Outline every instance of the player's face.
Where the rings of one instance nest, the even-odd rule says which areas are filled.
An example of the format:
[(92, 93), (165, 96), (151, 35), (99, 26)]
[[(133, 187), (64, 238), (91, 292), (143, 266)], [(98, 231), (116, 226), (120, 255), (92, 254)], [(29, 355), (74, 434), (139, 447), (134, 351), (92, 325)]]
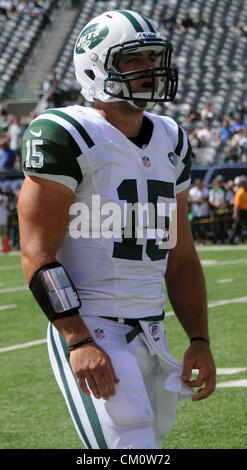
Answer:
[[(157, 66), (157, 53), (151, 50), (149, 51), (136, 52), (130, 53), (122, 54), (119, 64), (119, 68), (121, 72), (129, 72)], [(150, 78), (143, 78), (138, 80), (134, 80), (130, 81), (133, 94), (134, 93), (139, 92), (147, 92), (151, 90), (152, 86), (152, 82), (151, 73), (150, 74)], [(155, 79), (155, 89), (157, 89), (157, 79)], [(133, 76), (136, 77), (136, 74)]]

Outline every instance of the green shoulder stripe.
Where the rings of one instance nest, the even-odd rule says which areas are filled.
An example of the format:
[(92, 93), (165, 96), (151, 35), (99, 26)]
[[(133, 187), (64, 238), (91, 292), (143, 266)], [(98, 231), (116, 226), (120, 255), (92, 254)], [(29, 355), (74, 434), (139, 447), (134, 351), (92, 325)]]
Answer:
[(76, 158), (83, 153), (80, 148), (74, 139), (68, 131), (64, 127), (57, 123), (48, 119), (42, 118), (42, 115), (39, 115), (40, 119), (35, 120), (29, 126), (25, 132), (25, 138), (34, 139), (39, 136), (40, 138), (58, 143), (60, 145), (66, 147), (66, 146), (70, 149), (70, 153)]
[(82, 154), (81, 150), (68, 131), (57, 123), (44, 118), (35, 120), (27, 129), (24, 134), (22, 141), (22, 166), (24, 171), (43, 174), (55, 175), (59, 175), (72, 178), (80, 185), (82, 178), (81, 168), (76, 158)]
[(58, 116), (62, 118), (74, 126), (90, 149), (92, 147), (95, 145), (93, 141), (82, 125), (76, 120), (68, 114), (62, 111), (54, 109), (55, 110), (51, 109), (52, 110), (47, 110), (43, 113), (46, 114), (52, 114)]
[(176, 155), (180, 156), (183, 146), (183, 132), (180, 126), (178, 126), (178, 143), (174, 151)]
[(192, 164), (191, 155), (191, 146), (189, 142), (188, 143), (188, 149), (184, 158), (182, 161), (185, 166), (183, 170), (176, 183), (177, 185), (186, 181), (190, 178), (191, 174), (191, 168)]

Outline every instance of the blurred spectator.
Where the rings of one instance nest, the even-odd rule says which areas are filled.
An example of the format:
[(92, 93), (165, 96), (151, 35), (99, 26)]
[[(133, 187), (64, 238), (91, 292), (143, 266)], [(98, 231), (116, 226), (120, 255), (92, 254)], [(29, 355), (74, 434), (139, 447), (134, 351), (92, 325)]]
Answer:
[(41, 5), (39, 1), (34, 1), (31, 10), (31, 16), (34, 17), (42, 15), (44, 18), (46, 24), (50, 23), (50, 19), (47, 10), (44, 5)]
[(223, 143), (230, 139), (231, 135), (232, 135), (230, 127), (230, 120), (229, 116), (225, 116), (222, 122), (218, 128), (216, 130), (216, 139)]
[(171, 17), (167, 18), (164, 17), (164, 13), (162, 12), (160, 12), (158, 16), (159, 25), (159, 29), (160, 28), (164, 27), (169, 32), (175, 29), (176, 29), (177, 25), (176, 18), (173, 14)]
[(7, 235), (11, 245), (13, 247), (16, 249), (20, 248), (19, 238), (18, 217), (18, 197), (19, 193), (13, 194), (10, 190), (8, 201), (8, 220)]
[(64, 94), (63, 90), (59, 87), (56, 72), (53, 72), (53, 73), (50, 80), (44, 82), (43, 87), (44, 90), (47, 94), (46, 99), (46, 108), (48, 108), (61, 107), (63, 104)]
[(210, 215), (212, 219), (213, 239), (214, 243), (222, 243), (226, 242), (228, 237), (227, 230), (227, 209), (226, 192), (224, 186), (224, 180), (222, 175), (218, 175), (214, 180), (212, 184), (212, 188), (209, 192), (209, 209)]
[(227, 204), (226, 208), (229, 218), (227, 221), (227, 231), (229, 238), (232, 226), (232, 219), (234, 200), (235, 193), (234, 188), (234, 180), (228, 180), (226, 186), (226, 193), (225, 197)]
[(190, 28), (194, 28), (194, 22), (192, 18), (189, 13), (185, 13), (185, 14), (181, 22), (181, 29), (185, 31), (189, 29)]
[(242, 128), (237, 132), (237, 136), (234, 136), (240, 148), (240, 162), (242, 163), (246, 163), (247, 161), (247, 130)]
[(23, 16), (21, 15), (27, 14), (31, 14), (32, 10), (29, 4), (31, 2), (24, 0), (17, 5), (17, 11), (18, 15)]
[(232, 134), (239, 131), (241, 129), (243, 129), (247, 127), (245, 123), (242, 120), (240, 116), (241, 115), (237, 115), (234, 119), (234, 123), (233, 121), (231, 125), (231, 130)]
[(214, 112), (212, 103), (207, 102), (202, 109), (200, 114), (201, 116), (202, 121), (206, 123), (207, 124), (211, 124), (216, 117), (215, 112)]
[(16, 152), (10, 148), (10, 138), (7, 131), (3, 131), (0, 140), (0, 169), (6, 169), (13, 168), (15, 162), (15, 158)]
[(233, 211), (234, 198), (235, 194), (234, 189), (234, 180), (228, 180), (227, 184), (226, 185), (226, 200), (228, 204), (228, 211), (232, 213)]
[(47, 9), (43, 7), (45, 6), (39, 5), (41, 4), (37, 1), (34, 1), (31, 9), (32, 11), (32, 16), (37, 16), (41, 14), (45, 14), (46, 10)]
[(247, 37), (247, 29), (243, 24), (239, 22), (236, 27), (238, 31), (237, 31), (240, 36), (242, 36)]
[(196, 128), (195, 130), (194, 128), (189, 130), (188, 135), (189, 140), (192, 147), (193, 148), (197, 148), (202, 146), (202, 143), (200, 138), (199, 137), (197, 131), (196, 133)]
[(189, 113), (188, 114), (186, 118), (186, 123), (195, 123), (201, 120), (201, 118), (200, 114), (197, 110), (197, 109), (196, 105), (192, 104), (190, 107)]
[(0, 242), (2, 238), (2, 237), (7, 235), (7, 231), (8, 213), (8, 196), (3, 192), (1, 188), (0, 189)]
[(208, 124), (205, 125), (205, 126), (197, 130), (197, 136), (200, 140), (202, 145), (209, 145), (215, 142), (216, 137), (215, 130), (211, 128), (212, 127)]
[(241, 152), (240, 147), (237, 146), (237, 144), (231, 141), (230, 141), (229, 145), (225, 148), (224, 154), (223, 156), (222, 163), (226, 163), (231, 164), (238, 163), (240, 158)]
[(240, 117), (240, 121), (243, 122), (245, 121), (245, 118), (247, 114), (247, 106), (241, 103), (234, 103), (228, 110), (226, 114), (235, 120), (236, 120), (238, 116)]
[(245, 241), (247, 226), (247, 180), (246, 176), (241, 176), (239, 179), (239, 188), (236, 193), (234, 199), (233, 218), (233, 222), (232, 231), (230, 237), (230, 243), (232, 244), (236, 243), (236, 236), (243, 242)]
[(204, 17), (203, 17), (201, 12), (198, 12), (196, 16), (193, 20), (194, 25), (197, 29), (206, 28), (208, 27), (208, 24)]
[(0, 0), (0, 15), (2, 15), (6, 17), (6, 19), (11, 19), (11, 18), (16, 12), (15, 2), (13, 1)]
[(1, 137), (1, 132), (7, 128), (6, 120), (7, 116), (6, 109), (0, 105), (0, 135)]
[(20, 123), (20, 118), (16, 116), (12, 115), (8, 115), (6, 121), (6, 122), (8, 129), (8, 134), (10, 138), (10, 148), (16, 152), (21, 147), (21, 143), (22, 129)]
[(203, 185), (201, 179), (197, 178), (193, 187), (189, 191), (189, 201), (191, 205), (192, 219), (192, 225), (191, 223), (193, 237), (196, 243), (202, 240), (204, 243), (208, 243), (208, 227), (210, 225), (206, 222), (200, 223), (200, 219), (208, 218), (209, 214), (208, 196), (209, 194), (208, 188)]

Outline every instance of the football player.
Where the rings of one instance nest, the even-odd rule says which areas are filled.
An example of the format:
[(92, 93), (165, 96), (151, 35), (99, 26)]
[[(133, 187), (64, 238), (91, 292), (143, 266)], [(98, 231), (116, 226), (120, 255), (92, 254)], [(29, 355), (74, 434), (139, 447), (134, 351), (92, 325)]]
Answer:
[[(215, 390), (215, 367), (209, 344), (206, 292), (202, 270), (194, 247), (187, 215), (187, 199), (190, 182), (191, 150), (185, 130), (171, 118), (154, 114), (149, 111), (158, 103), (174, 100), (177, 88), (177, 70), (171, 66), (172, 45), (156, 28), (150, 20), (138, 13), (128, 10), (108, 11), (93, 19), (81, 32), (76, 42), (74, 52), (75, 73), (85, 99), (95, 105), (85, 107), (77, 105), (47, 110), (30, 124), (23, 137), (23, 168), (26, 176), (19, 199), (19, 213), (23, 270), (33, 295), (48, 318), (48, 350), (54, 374), (65, 399), (78, 434), (86, 448), (133, 449), (161, 448), (163, 438), (173, 427), (177, 400), (190, 397), (195, 401), (208, 397)], [(164, 324), (164, 280), (174, 310), (189, 339), (183, 365), (168, 352)], [(193, 368), (200, 370), (198, 376), (191, 381)], [(171, 231), (176, 221), (177, 235)]]

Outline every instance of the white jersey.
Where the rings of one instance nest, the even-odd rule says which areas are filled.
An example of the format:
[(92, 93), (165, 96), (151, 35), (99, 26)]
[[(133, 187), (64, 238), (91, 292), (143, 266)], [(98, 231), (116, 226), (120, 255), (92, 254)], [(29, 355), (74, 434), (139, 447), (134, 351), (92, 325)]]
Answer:
[[(157, 238), (147, 236), (145, 230), (149, 222), (148, 215), (144, 216), (142, 237), (135, 229), (136, 217), (132, 236), (127, 238), (124, 229), (129, 216), (128, 207), (137, 203), (143, 207), (149, 202), (155, 209), (155, 221), (157, 217), (157, 205), (159, 201), (176, 202), (176, 194), (189, 187), (191, 162), (190, 147), (186, 133), (173, 119), (144, 112), (145, 116), (153, 122), (153, 131), (150, 141), (144, 149), (140, 148), (107, 121), (94, 109), (75, 105), (64, 108), (47, 110), (32, 122), (24, 134), (23, 143), (23, 168), (26, 175), (34, 175), (61, 183), (74, 191), (74, 201), (70, 209), (70, 217), (65, 237), (57, 255), (57, 260), (65, 266), (77, 289), (82, 302), (81, 314), (127, 318), (143, 318), (161, 314), (165, 303), (164, 280), (169, 251), (160, 247)], [(116, 234), (116, 226), (120, 227)]]

